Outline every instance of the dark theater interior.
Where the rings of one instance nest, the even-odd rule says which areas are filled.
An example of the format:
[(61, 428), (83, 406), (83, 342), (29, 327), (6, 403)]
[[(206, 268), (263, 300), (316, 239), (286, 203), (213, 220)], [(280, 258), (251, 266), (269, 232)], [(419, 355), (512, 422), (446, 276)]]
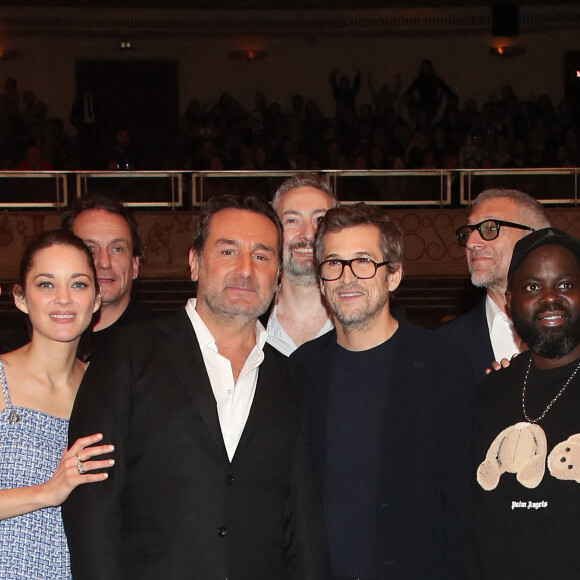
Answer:
[(580, 1), (570, 0), (0, 0), (0, 556), (0, 580), (513, 580), (578, 580), (580, 424), (580, 145)]

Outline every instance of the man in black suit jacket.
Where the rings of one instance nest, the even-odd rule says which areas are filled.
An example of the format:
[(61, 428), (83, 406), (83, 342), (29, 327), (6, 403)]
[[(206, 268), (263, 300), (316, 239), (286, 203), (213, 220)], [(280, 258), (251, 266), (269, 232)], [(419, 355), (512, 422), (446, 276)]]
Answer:
[(476, 197), (466, 226), (457, 229), (457, 239), (465, 249), (472, 284), (486, 289), (486, 298), (470, 311), (441, 327), (438, 332), (442, 338), (455, 340), (462, 355), (470, 364), (472, 376), (475, 386), (484, 379), (486, 369), (491, 368), (493, 362), (507, 359), (527, 348), (520, 340), (506, 311), (507, 274), (515, 243), (534, 230), (549, 226), (549, 219), (542, 205), (526, 194), (518, 190), (490, 189), (483, 192)]
[(496, 359), (494, 353), (490, 336), (486, 312), (487, 293), (486, 297), (477, 304), (472, 309), (440, 327), (437, 332), (444, 340), (454, 342), (457, 350), (468, 365), (473, 385), (477, 386), (484, 379), (486, 369), (491, 368), (492, 364)]
[[(169, 318), (131, 329), (121, 330), (113, 350), (98, 352), (82, 383), (71, 418), (70, 437), (75, 438), (77, 433), (100, 432), (115, 445), (115, 468), (102, 486), (80, 486), (63, 508), (74, 578), (124, 579), (283, 580), (326, 579), (327, 569), (324, 533), (313, 482), (301, 388), (286, 358), (264, 342), (267, 334), (256, 319), (268, 307), (277, 284), (281, 243), (281, 225), (271, 206), (258, 198), (213, 198), (205, 208), (196, 227), (190, 261), (192, 279), (198, 282), (197, 301), (190, 301), (185, 310)], [(80, 456), (79, 473), (88, 457)]]
[(335, 330), (302, 346), (291, 357), (303, 373), (312, 422), (311, 439), (316, 479), (323, 498), (331, 566), (332, 579), (418, 579), (461, 578), (463, 541), (469, 510), (471, 392), (460, 363), (438, 346), (431, 332), (395, 318), (389, 308), (389, 293), (397, 289), (402, 275), (403, 236), (381, 209), (360, 204), (330, 209), (319, 224), (314, 249), (323, 291), (335, 322)]

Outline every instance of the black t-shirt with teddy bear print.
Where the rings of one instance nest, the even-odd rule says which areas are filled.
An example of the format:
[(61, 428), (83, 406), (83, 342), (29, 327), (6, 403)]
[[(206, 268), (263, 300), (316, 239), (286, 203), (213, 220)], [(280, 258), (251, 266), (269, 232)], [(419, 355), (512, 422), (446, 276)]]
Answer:
[[(580, 578), (580, 370), (544, 417), (535, 424), (527, 421), (522, 408), (523, 381), (531, 356), (524, 352), (507, 368), (489, 375), (482, 385), (482, 406), (476, 444), (473, 476), (475, 482), (474, 549), (470, 557), (469, 578), (527, 580), (552, 578), (562, 580)], [(533, 420), (539, 417), (579, 365), (580, 359), (554, 370), (539, 370), (532, 365), (526, 387), (525, 406), (528, 417)]]

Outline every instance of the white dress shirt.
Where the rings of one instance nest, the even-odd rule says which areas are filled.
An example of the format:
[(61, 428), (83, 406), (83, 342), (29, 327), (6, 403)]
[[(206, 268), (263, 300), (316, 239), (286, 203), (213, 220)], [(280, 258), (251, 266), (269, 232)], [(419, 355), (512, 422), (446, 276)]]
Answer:
[(224, 442), (230, 462), (234, 455), (249, 415), (255, 393), (258, 376), (259, 366), (264, 359), (263, 347), (266, 341), (267, 333), (260, 322), (256, 321), (256, 344), (244, 364), (237, 381), (235, 383), (231, 362), (219, 353), (215, 339), (202, 319), (196, 311), (196, 299), (190, 299), (186, 306), (186, 311), (191, 321), (198, 340), (205, 365), (216, 402), (220, 425)]
[[(267, 322), (267, 334), (268, 332), (267, 342), (283, 354), (289, 357), (298, 347), (293, 340), (287, 333), (280, 323), (277, 318), (277, 305), (274, 305)], [(331, 317), (329, 318), (313, 339), (314, 338), (318, 338), (333, 329), (334, 327)]]
[(510, 360), (513, 355), (522, 351), (523, 344), (516, 332), (511, 319), (499, 307), (488, 295), (486, 301), (486, 314), (491, 342), (494, 354), (495, 360), (499, 362), (504, 358)]

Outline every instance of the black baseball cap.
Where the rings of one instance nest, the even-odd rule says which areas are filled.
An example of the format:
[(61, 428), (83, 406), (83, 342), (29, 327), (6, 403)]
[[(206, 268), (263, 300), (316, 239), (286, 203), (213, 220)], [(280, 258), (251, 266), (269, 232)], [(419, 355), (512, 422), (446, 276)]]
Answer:
[(551, 227), (547, 227), (535, 231), (531, 233), (518, 241), (515, 245), (508, 273), (508, 289), (511, 288), (514, 274), (523, 261), (531, 252), (540, 247), (546, 245), (559, 245), (564, 247), (573, 253), (577, 260), (580, 262), (580, 240), (559, 229)]

